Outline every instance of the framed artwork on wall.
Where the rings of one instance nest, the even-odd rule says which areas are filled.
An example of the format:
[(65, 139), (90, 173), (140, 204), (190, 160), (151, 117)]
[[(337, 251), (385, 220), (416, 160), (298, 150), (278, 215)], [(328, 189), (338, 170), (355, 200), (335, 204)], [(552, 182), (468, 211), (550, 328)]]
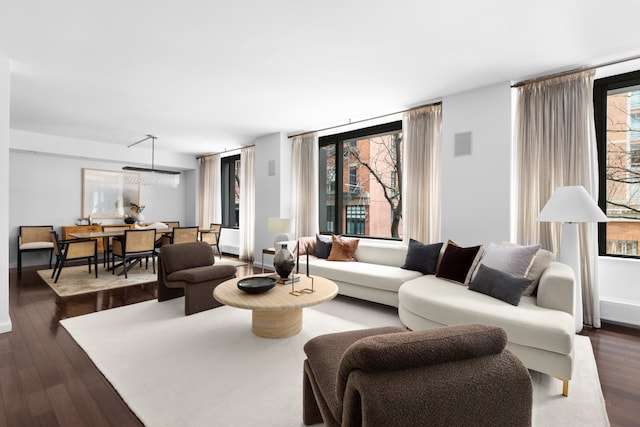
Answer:
[(139, 174), (134, 172), (127, 172), (82, 168), (82, 218), (116, 218), (124, 218), (127, 213), (131, 203), (140, 204), (140, 183)]

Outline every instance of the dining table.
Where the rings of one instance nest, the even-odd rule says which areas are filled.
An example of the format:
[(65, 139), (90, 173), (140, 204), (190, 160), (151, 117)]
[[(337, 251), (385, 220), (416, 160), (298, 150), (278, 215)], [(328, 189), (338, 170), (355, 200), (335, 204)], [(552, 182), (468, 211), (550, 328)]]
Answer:
[[(108, 249), (108, 239), (114, 237), (124, 236), (126, 230), (132, 230), (126, 227), (121, 227), (122, 230), (99, 231), (85, 232), (75, 232), (69, 233), (69, 236), (80, 239), (97, 239), (102, 238), (104, 247)], [(173, 228), (167, 228), (163, 229), (156, 229), (157, 234), (167, 235), (173, 232)], [(209, 229), (203, 228), (198, 230), (200, 240), (202, 233), (208, 233), (217, 234), (220, 232)], [(120, 262), (119, 264), (107, 269), (114, 269), (123, 265)], [(135, 230), (145, 230), (144, 228), (140, 228)]]

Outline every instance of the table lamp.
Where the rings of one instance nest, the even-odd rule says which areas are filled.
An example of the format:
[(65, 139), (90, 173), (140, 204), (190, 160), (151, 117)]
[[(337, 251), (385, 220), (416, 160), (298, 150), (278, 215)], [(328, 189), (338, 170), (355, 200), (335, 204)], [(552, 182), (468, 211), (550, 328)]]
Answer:
[(538, 221), (543, 222), (562, 222), (559, 261), (570, 266), (575, 273), (574, 312), (577, 333), (583, 329), (583, 319), (579, 236), (578, 223), (597, 222), (604, 222), (608, 219), (583, 186), (563, 186), (556, 189), (539, 214)]

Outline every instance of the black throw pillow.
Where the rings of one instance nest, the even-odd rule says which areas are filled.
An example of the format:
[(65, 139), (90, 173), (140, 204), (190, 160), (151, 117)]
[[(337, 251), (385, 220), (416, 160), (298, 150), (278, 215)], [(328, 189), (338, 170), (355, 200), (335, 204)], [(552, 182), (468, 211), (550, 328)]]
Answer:
[(414, 239), (410, 239), (407, 254), (404, 265), (401, 268), (409, 270), (418, 271), (425, 275), (430, 274), (435, 274), (438, 257), (442, 247), (443, 243), (424, 244)]
[(517, 276), (488, 267), (480, 263), (476, 274), (469, 286), (469, 289), (475, 291), (494, 297), (515, 306), (519, 305), (521, 297), (525, 289), (531, 284), (532, 280), (525, 277)]
[(315, 249), (313, 255), (319, 258), (327, 259), (331, 253), (332, 243), (332, 236), (326, 236), (316, 233), (316, 242)]

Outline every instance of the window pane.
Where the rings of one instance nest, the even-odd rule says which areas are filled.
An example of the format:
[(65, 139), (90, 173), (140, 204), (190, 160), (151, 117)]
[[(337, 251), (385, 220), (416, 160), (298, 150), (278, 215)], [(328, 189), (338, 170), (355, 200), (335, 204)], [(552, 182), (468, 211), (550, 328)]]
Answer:
[(402, 235), (402, 148), (402, 121), (393, 122), (333, 135), (320, 137), (319, 170), (319, 204), (320, 232), (390, 239), (400, 239)]
[(640, 93), (637, 86), (631, 86), (626, 89), (618, 89), (609, 91), (607, 95), (606, 130), (607, 146), (606, 183), (606, 198), (607, 204), (606, 213), (610, 220), (606, 225), (606, 253), (621, 255), (637, 255), (637, 243), (640, 239)]

